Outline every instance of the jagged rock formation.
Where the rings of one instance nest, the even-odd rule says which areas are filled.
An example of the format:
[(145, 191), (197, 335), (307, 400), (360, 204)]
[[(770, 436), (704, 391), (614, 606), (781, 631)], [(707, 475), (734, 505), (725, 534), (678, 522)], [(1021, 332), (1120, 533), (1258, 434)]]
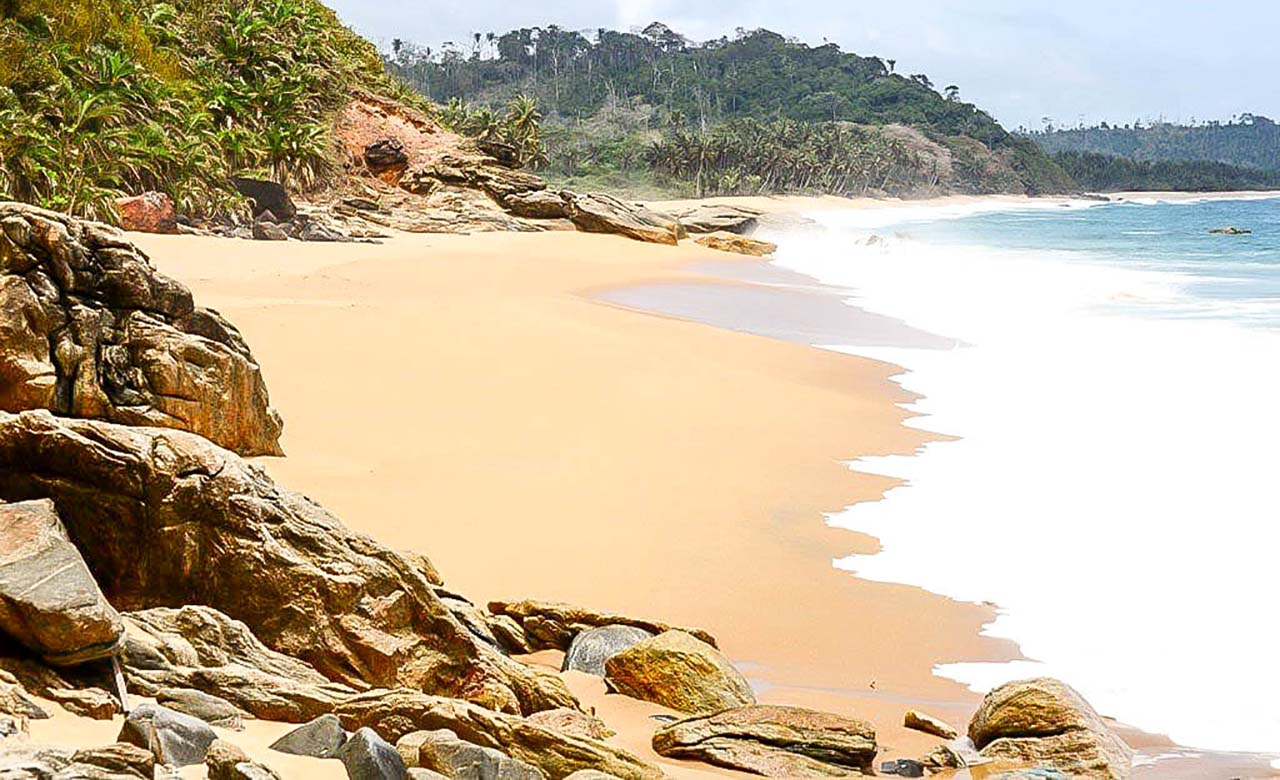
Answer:
[(728, 768), (771, 777), (807, 777), (872, 775), (877, 746), (874, 728), (864, 721), (793, 707), (752, 706), (681, 721), (662, 728), (653, 737), (653, 748), (662, 756), (699, 760)]
[(330, 679), (352, 685), (403, 686), (468, 699), (504, 712), (531, 712), (576, 704), (563, 683), (509, 660), (467, 631), (433, 592), (429, 569), (352, 531), (314, 502), (278, 487), (260, 470), (197, 436), (180, 431), (126, 427), (95, 421), (56, 418), (46, 412), (0, 413), (0, 500), (53, 498), (73, 541), (93, 541), (79, 546), (105, 594), (119, 609), (130, 610), (201, 602), (245, 623), (268, 647), (307, 662)]
[(755, 696), (746, 680), (728, 660), (713, 647), (684, 632), (673, 630), (643, 642), (610, 657), (605, 663), (605, 679), (610, 690), (634, 698), (655, 703), (679, 711), (698, 714), (715, 712), (756, 704)]
[(526, 600), (517, 602), (490, 601), (488, 608), (492, 614), (511, 618), (522, 627), (532, 650), (553, 649), (567, 651), (576, 635), (587, 629), (616, 625), (637, 627), (655, 635), (674, 629), (684, 632), (714, 647), (718, 646), (716, 640), (710, 633), (698, 628), (676, 627), (660, 622), (554, 602)]
[(641, 241), (671, 245), (675, 245), (688, 234), (679, 221), (673, 217), (636, 204), (629, 204), (607, 194), (584, 194), (564, 193), (569, 219), (581, 230), (588, 232), (618, 234)]
[(1010, 682), (988, 693), (969, 724), (968, 735), (983, 756), (1050, 766), (1070, 775), (1108, 780), (1122, 780), (1131, 774), (1133, 751), (1119, 739), (1078, 692), (1060, 681), (1048, 678)]
[(145, 255), (114, 228), (19, 204), (0, 202), (0, 344), (0, 410), (15, 412), (44, 408), (62, 415), (189, 430), (244, 455), (280, 454), (281, 419), (269, 405), (267, 390), (257, 363), (237, 330), (216, 312), (195, 306), (186, 287), (156, 272)]
[(0, 546), (0, 630), (53, 665), (66, 666), (111, 657), (118, 651), (125, 631), (121, 618), (103, 596), (79, 552), (72, 543), (50, 500), (40, 500), (0, 505)]

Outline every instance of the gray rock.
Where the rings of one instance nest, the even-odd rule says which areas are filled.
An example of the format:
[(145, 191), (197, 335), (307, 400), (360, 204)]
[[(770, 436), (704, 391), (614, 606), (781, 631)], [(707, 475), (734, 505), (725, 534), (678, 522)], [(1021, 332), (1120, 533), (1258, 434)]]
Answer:
[(208, 780), (280, 780), (279, 776), (268, 767), (253, 761), (239, 747), (219, 739), (213, 743), (208, 752), (206, 762), (208, 769)]
[(639, 627), (620, 625), (610, 625), (580, 632), (573, 639), (563, 661), (562, 671), (578, 671), (598, 676), (605, 676), (605, 663), (607, 659), (656, 635)]
[(271, 750), (284, 753), (319, 758), (335, 758), (348, 740), (348, 736), (340, 721), (335, 715), (327, 714), (319, 717), (287, 734), (270, 746)]
[(194, 717), (155, 704), (143, 704), (135, 709), (127, 718), (118, 738), (120, 742), (149, 749), (158, 764), (176, 767), (192, 766), (205, 763), (209, 748), (218, 736), (208, 724)]
[(288, 233), (279, 225), (273, 222), (261, 219), (254, 222), (252, 228), (252, 235), (255, 240), (266, 241), (287, 241), (289, 237)]
[(737, 234), (746, 235), (756, 228), (761, 212), (734, 206), (710, 204), (702, 204), (692, 209), (674, 213), (690, 233), (712, 233), (720, 231), (726, 231)]
[(407, 736), (396, 746), (403, 756), (407, 748), (417, 748), (417, 765), (458, 780), (544, 780), (545, 776), (539, 769), (525, 762), (514, 759), (497, 749), (479, 746), (459, 739), (455, 733), (445, 728), (437, 731), (421, 732)]
[(164, 688), (157, 693), (156, 698), (158, 703), (175, 711), (195, 717), (213, 726), (235, 730), (242, 730), (242, 711), (234, 705), (224, 699), (197, 690)]
[(5, 531), (0, 537), (0, 629), (52, 665), (73, 665), (113, 656), (119, 649), (125, 632), (121, 618), (106, 600), (58, 516), (52, 500), (41, 500), (0, 505), (0, 525)]
[(353, 734), (338, 751), (337, 758), (343, 762), (350, 780), (407, 780), (407, 768), (399, 752), (369, 728), (362, 728)]
[(320, 222), (310, 221), (303, 226), (297, 236), (301, 241), (316, 242), (340, 242), (349, 241), (347, 237), (336, 230)]

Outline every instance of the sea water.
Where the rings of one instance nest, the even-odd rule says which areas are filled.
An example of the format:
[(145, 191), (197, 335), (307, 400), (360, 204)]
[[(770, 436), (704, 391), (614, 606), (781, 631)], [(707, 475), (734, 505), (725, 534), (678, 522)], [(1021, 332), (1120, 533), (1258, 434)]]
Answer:
[[(1280, 753), (1280, 398), (1280, 198), (1166, 203), (1153, 199), (1135, 202), (901, 208), (813, 213), (822, 229), (781, 233), (777, 264), (852, 290), (849, 303), (964, 342), (950, 350), (820, 345), (893, 362), (907, 369), (897, 380), (920, 396), (911, 425), (961, 438), (928, 445), (917, 457), (862, 459), (849, 467), (906, 479), (881, 502), (856, 505), (830, 522), (881, 538), (882, 553), (839, 560), (836, 565), (870, 579), (914, 584), (949, 597), (998, 604), (1000, 616), (986, 631), (1018, 642), (1029, 661), (1007, 664), (955, 663), (937, 670), (982, 692), (1010, 679), (1047, 674), (1071, 682), (1103, 713), (1195, 748)], [(1250, 236), (1211, 235), (1225, 225), (1252, 229)]]

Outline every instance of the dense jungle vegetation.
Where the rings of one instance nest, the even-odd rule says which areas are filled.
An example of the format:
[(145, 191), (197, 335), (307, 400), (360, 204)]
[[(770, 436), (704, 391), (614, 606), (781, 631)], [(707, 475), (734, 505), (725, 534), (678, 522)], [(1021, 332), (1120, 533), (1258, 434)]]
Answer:
[(1203, 160), (1167, 160), (1151, 161), (1085, 152), (1067, 151), (1055, 155), (1054, 159), (1082, 188), (1099, 192), (1130, 191), (1189, 191), (1196, 192), (1280, 189), (1280, 171), (1265, 171)]
[(1144, 125), (1140, 122), (1122, 126), (1103, 123), (1097, 126), (1072, 129), (1056, 129), (1050, 126), (1043, 131), (1032, 134), (1032, 138), (1049, 153), (1070, 152), (1094, 153), (1151, 162), (1170, 161), (1207, 161), (1266, 171), (1280, 171), (1280, 126), (1265, 116), (1245, 114), (1228, 122), (1209, 122), (1190, 125), (1159, 123)]

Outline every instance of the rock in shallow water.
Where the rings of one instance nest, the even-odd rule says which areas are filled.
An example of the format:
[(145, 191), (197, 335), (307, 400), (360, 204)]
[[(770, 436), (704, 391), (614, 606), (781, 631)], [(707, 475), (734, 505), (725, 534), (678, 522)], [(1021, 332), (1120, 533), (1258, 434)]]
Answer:
[(716, 712), (755, 704), (755, 696), (746, 680), (736, 668), (716, 649), (686, 633), (672, 630), (647, 640), (609, 658), (605, 664), (605, 680), (611, 690), (633, 698), (651, 702), (679, 711), (698, 714)]
[(121, 618), (104, 597), (76, 546), (72, 543), (52, 501), (38, 500), (0, 505), (0, 629), (52, 665), (73, 665), (112, 656), (119, 650), (125, 628)]

